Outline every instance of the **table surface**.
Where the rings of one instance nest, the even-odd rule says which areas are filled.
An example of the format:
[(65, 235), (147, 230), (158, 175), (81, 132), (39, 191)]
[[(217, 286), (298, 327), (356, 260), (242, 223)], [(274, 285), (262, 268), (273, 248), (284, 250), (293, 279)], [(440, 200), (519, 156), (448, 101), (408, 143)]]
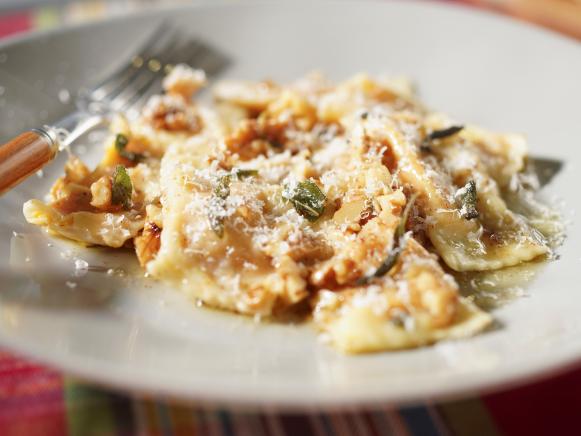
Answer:
[[(403, 435), (516, 435), (573, 434), (579, 420), (581, 400), (581, 368), (542, 382), (504, 392), (451, 402), (394, 409), (387, 406), (365, 411), (355, 410), (332, 413), (279, 414), (270, 412), (254, 413), (232, 412), (219, 409), (205, 409), (193, 404), (172, 404), (151, 398), (107, 391), (30, 361), (0, 350), (0, 436), (21, 435), (206, 435), (323, 436), (356, 434), (362, 436)], [(85, 0), (81, 2), (47, 1), (31, 2), (45, 5), (16, 10), (17, 1), (2, 0), (0, 11), (0, 38), (17, 33), (52, 27), (65, 23), (91, 20), (161, 2), (161, 0)], [(581, 0), (551, 0), (551, 12), (545, 12), (546, 0), (463, 0), (468, 4), (490, 8), (539, 23), (581, 39)]]

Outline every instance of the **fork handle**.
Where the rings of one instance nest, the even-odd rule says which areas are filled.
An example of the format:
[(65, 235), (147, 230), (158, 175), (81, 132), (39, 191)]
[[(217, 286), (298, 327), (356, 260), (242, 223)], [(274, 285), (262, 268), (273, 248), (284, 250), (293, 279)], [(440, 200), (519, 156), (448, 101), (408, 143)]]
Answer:
[(32, 174), (36, 172), (55, 157), (58, 151), (58, 141), (56, 135), (50, 129), (32, 129), (17, 136), (8, 142), (0, 146), (0, 194), (2, 194), (19, 183)]

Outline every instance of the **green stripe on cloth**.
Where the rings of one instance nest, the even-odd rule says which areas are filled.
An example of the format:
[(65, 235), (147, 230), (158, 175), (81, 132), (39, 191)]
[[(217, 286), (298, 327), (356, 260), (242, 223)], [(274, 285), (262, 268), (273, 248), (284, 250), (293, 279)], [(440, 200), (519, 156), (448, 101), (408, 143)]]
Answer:
[(121, 396), (79, 383), (70, 378), (65, 378), (63, 386), (69, 436), (89, 436), (128, 435), (133, 434), (134, 424), (130, 398)]
[(173, 436), (173, 424), (170, 415), (168, 406), (164, 403), (157, 401), (155, 409), (157, 414), (160, 434), (164, 436)]
[(43, 7), (35, 10), (33, 14), (33, 26), (35, 30), (44, 29), (48, 29), (56, 27), (62, 22), (59, 11), (56, 7)]
[(501, 434), (483, 403), (478, 399), (473, 399), (444, 403), (436, 407), (446, 423), (451, 433), (457, 436), (493, 436)]

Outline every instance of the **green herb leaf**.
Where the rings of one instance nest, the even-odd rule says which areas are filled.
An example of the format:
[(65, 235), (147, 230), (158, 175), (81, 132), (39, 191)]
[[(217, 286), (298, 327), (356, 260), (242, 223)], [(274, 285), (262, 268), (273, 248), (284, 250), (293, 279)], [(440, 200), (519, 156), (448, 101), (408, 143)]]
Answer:
[(306, 180), (299, 183), (294, 187), (287, 186), (283, 192), (283, 198), (291, 202), (295, 208), (297, 212), (303, 216), (308, 220), (312, 222), (316, 221), (323, 213), (325, 208), (326, 196), (316, 184), (311, 180)]
[(217, 182), (213, 190), (213, 194), (210, 199), (208, 215), (210, 226), (217, 236), (223, 237), (224, 231), (224, 225), (226, 205), (226, 201), (230, 194), (230, 187), (233, 177), (239, 180), (258, 175), (258, 171), (253, 169), (234, 169), (229, 173), (225, 174), (218, 178)]
[(386, 259), (382, 263), (378, 268), (373, 275), (373, 277), (381, 277), (388, 273), (395, 265), (403, 249), (403, 246), (398, 246), (391, 251)]
[(115, 142), (115, 148), (119, 151), (123, 151), (129, 142), (129, 139), (125, 135), (120, 133), (116, 135)]
[(479, 213), (477, 209), (477, 205), (478, 199), (477, 193), (476, 184), (474, 180), (470, 180), (461, 188), (456, 192), (455, 197), (457, 203), (460, 208), (460, 215), (464, 218), (468, 220), (474, 219), (478, 217)]
[(460, 132), (460, 131), (464, 129), (464, 126), (460, 125), (456, 125), (444, 129), (432, 131), (428, 136), (428, 139), (431, 140), (442, 139), (456, 134)]
[(419, 194), (415, 193), (411, 195), (409, 200), (408, 200), (404, 209), (394, 236), (395, 241), (399, 241), (401, 237), (405, 234), (405, 230), (409, 215)]
[(241, 179), (249, 177), (253, 177), (258, 175), (258, 170), (252, 169), (233, 169), (232, 174), (237, 176), (238, 179)]
[(434, 140), (443, 139), (456, 134), (463, 130), (464, 126), (460, 125), (456, 125), (444, 129), (432, 131), (433, 132), (429, 133), (420, 146), (420, 149), (425, 152), (431, 151), (431, 142)]
[(222, 238), (224, 234), (224, 227), (226, 200), (217, 196), (210, 197), (208, 216), (210, 227), (216, 234), (218, 237)]
[(400, 255), (403, 251), (407, 240), (404, 238), (406, 225), (413, 206), (417, 198), (418, 193), (412, 194), (403, 211), (397, 228), (394, 234), (394, 246), (385, 260), (380, 265), (373, 274), (359, 279), (356, 284), (360, 286), (369, 283), (374, 278), (381, 277), (387, 274), (395, 265)]
[(115, 140), (115, 147), (119, 155), (133, 162), (138, 162), (143, 160), (144, 156), (138, 153), (127, 151), (126, 148), (130, 140), (123, 134), (117, 134)]
[(112, 204), (121, 205), (127, 210), (131, 208), (131, 199), (133, 188), (131, 180), (124, 166), (122, 165), (117, 165), (112, 177)]
[(213, 192), (216, 197), (220, 198), (225, 200), (230, 194), (230, 186), (232, 178), (231, 174), (227, 174), (220, 177), (217, 182), (214, 188)]
[(225, 174), (219, 178), (213, 190), (213, 194), (210, 199), (209, 206), (208, 215), (210, 226), (217, 236), (223, 237), (224, 233), (224, 225), (226, 205), (226, 200), (230, 194), (230, 187), (232, 176), (231, 174)]

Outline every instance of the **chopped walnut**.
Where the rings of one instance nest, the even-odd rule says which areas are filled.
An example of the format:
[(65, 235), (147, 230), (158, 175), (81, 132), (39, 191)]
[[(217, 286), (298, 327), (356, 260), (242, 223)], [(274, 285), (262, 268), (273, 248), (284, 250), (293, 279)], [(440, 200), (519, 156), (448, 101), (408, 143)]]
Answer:
[(150, 222), (155, 223), (158, 227), (162, 228), (162, 222), (163, 218), (162, 209), (161, 207), (153, 204), (150, 204), (146, 206), (146, 212), (147, 220)]
[(423, 313), (432, 328), (437, 328), (452, 324), (455, 315), (459, 299), (457, 284), (448, 276), (444, 273), (435, 256), (431, 254), (414, 239), (409, 239), (401, 256), (399, 264), (394, 275), (395, 280), (401, 280), (407, 282), (406, 299), (406, 308), (412, 313), (416, 312)]
[(65, 165), (65, 181), (68, 183), (74, 183), (83, 184), (88, 177), (89, 177), (91, 173), (89, 169), (77, 156), (71, 155)]
[(191, 133), (189, 134), (198, 133), (202, 128), (202, 122), (194, 106), (187, 103), (182, 96), (174, 95), (163, 95), (161, 96), (153, 96), (148, 102), (143, 111), (144, 118), (155, 128), (170, 131), (181, 131)]
[(87, 167), (81, 160), (74, 156), (70, 156), (65, 166), (65, 175), (59, 178), (51, 188), (50, 195), (52, 205), (61, 213), (68, 213), (76, 211), (89, 211), (94, 210), (90, 204), (91, 198), (91, 193), (89, 187), (92, 178), (90, 170)]
[(266, 154), (271, 147), (277, 148), (281, 148), (287, 140), (285, 133), (287, 125), (278, 123), (265, 119), (249, 119), (243, 121), (235, 131), (226, 137), (225, 141), (226, 147), (230, 153), (239, 155), (240, 159), (247, 160)]
[(207, 83), (205, 72), (199, 69), (194, 69), (184, 64), (177, 64), (164, 79), (162, 84), (164, 89), (168, 94), (181, 96), (185, 101), (189, 101), (195, 93)]
[(268, 315), (282, 312), (290, 306), (306, 298), (308, 294), (304, 277), (305, 273), (305, 269), (295, 262), (290, 257), (284, 256), (278, 260), (276, 273), (267, 275), (261, 283), (250, 289), (244, 297), (244, 302), (250, 312), (260, 313), (262, 312)]
[(91, 192), (89, 188), (83, 185), (72, 183), (67, 183), (60, 179), (59, 178), (53, 187), (51, 193), (53, 199), (51, 206), (61, 213), (64, 214), (81, 211), (93, 211), (93, 208), (91, 204)]
[(92, 197), (90, 204), (95, 207), (102, 210), (106, 210), (111, 208), (111, 203), (112, 195), (111, 190), (112, 184), (110, 176), (102, 176), (101, 178), (92, 184), (90, 188)]
[(148, 222), (145, 226), (142, 234), (134, 239), (134, 242), (137, 256), (141, 266), (145, 266), (148, 262), (154, 258), (159, 250), (160, 246), (160, 239), (162, 230), (158, 225), (153, 222)]
[(294, 261), (306, 264), (312, 264), (318, 261), (329, 259), (334, 253), (333, 249), (322, 236), (310, 234), (300, 233), (298, 238), (287, 241), (289, 245), (289, 255)]
[(386, 210), (381, 212), (378, 216), (368, 221), (359, 232), (354, 240), (346, 241), (332, 258), (317, 266), (310, 277), (310, 282), (317, 287), (331, 288), (352, 283), (369, 271), (375, 269), (383, 261), (391, 246), (395, 229), (399, 221), (397, 216)]
[(226, 137), (225, 142), (227, 150), (233, 154), (237, 154), (242, 160), (248, 160), (262, 154), (266, 153), (269, 147), (268, 141), (261, 139), (258, 132), (257, 123), (255, 120), (246, 120), (237, 127), (232, 134)]

